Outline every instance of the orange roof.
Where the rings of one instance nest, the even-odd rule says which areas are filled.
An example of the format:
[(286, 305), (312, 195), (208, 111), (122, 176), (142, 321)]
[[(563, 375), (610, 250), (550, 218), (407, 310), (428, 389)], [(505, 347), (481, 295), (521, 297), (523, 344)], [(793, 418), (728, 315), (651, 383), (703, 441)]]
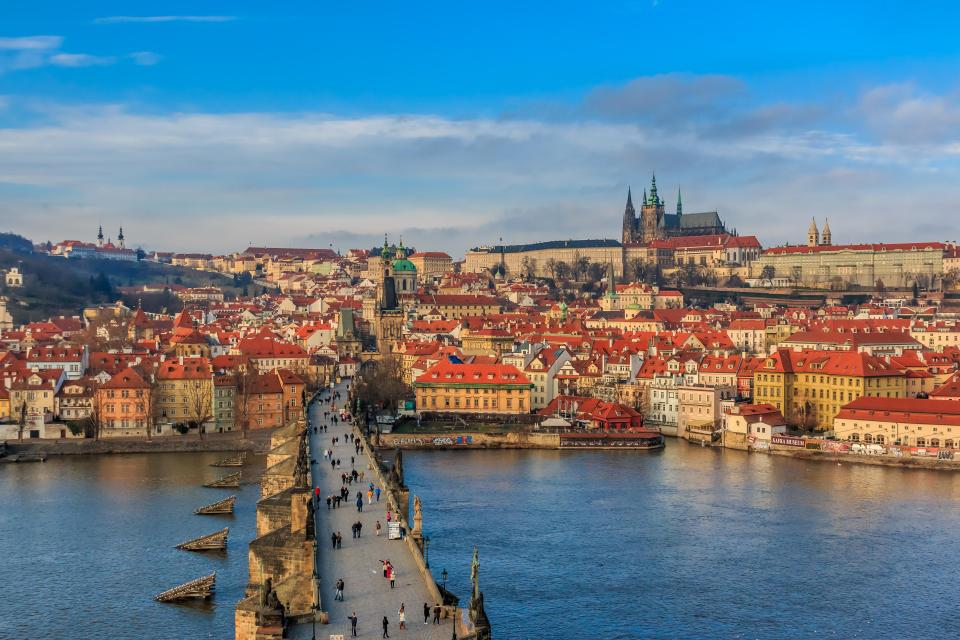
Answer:
[(133, 369), (128, 367), (110, 378), (107, 382), (100, 386), (104, 389), (146, 389), (150, 386), (141, 376), (138, 372)]
[(514, 366), (505, 364), (455, 364), (446, 359), (432, 367), (415, 381), (416, 385), (454, 384), (459, 385), (495, 385), (530, 386), (530, 380)]

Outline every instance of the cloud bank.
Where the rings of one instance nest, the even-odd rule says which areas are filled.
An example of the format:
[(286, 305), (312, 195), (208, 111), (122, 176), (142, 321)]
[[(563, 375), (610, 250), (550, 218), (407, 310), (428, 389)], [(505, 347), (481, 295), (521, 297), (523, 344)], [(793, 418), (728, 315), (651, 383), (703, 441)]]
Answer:
[(744, 83), (729, 77), (660, 76), (595, 90), (561, 118), (541, 119), (532, 116), (455, 118), (426, 114), (388, 114), (348, 117), (325, 113), (209, 113), (143, 114), (120, 105), (37, 108), (31, 125), (0, 130), (0, 219), (36, 240), (91, 237), (100, 220), (108, 229), (123, 225), (130, 242), (152, 248), (223, 252), (242, 249), (247, 243), (370, 246), (386, 232), (403, 235), (408, 244), (460, 254), (468, 247), (503, 239), (512, 242), (552, 239), (618, 237), (626, 186), (641, 190), (655, 169), (662, 192), (673, 195), (682, 184), (685, 210), (718, 210), (728, 225), (759, 236), (766, 245), (803, 240), (810, 217), (829, 218), (837, 241), (960, 238), (960, 196), (956, 191), (960, 133), (950, 95), (925, 94), (910, 86), (875, 87), (840, 103), (756, 103)]

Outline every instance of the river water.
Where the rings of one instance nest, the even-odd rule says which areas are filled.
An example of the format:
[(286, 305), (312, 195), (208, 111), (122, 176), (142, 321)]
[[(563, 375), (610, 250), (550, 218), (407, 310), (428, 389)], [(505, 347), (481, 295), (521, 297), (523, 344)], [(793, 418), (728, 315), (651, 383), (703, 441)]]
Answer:
[[(233, 637), (234, 604), (242, 597), (247, 578), (247, 547), (255, 532), (255, 505), (259, 494), (258, 479), (264, 457), (249, 456), (241, 489), (206, 489), (200, 485), (236, 469), (220, 469), (208, 466), (228, 454), (215, 453), (161, 454), (50, 457), (46, 463), (0, 464), (0, 598), (0, 638), (31, 638), (85, 640), (108, 638), (164, 639)], [(178, 584), (213, 572), (217, 571), (216, 595), (211, 604), (187, 605), (154, 603), (153, 595)], [(177, 550), (173, 545), (216, 530), (230, 526), (227, 553), (195, 553)], [(234, 516), (196, 516), (193, 509), (237, 493)]]
[[(580, 638), (930, 638), (955, 635), (957, 627), (960, 474), (810, 462), (699, 448), (671, 439), (664, 452), (502, 451), (405, 452), (406, 483), (423, 499), (425, 529), (432, 539), (428, 556), (436, 577), (446, 567), (449, 588), (467, 599), (472, 545), (480, 546), (481, 585), (497, 639)], [(44, 464), (0, 465), (0, 638), (102, 639), (233, 638), (233, 612), (247, 579), (247, 544), (254, 534), (256, 485), (243, 485), (233, 518), (194, 516), (192, 510), (236, 491), (201, 488), (200, 484), (226, 471), (207, 466), (222, 454), (156, 454), (52, 458)], [(163, 605), (151, 600), (158, 591), (217, 569), (217, 596), (206, 606)], [(231, 526), (229, 552), (224, 556), (177, 551), (172, 545), (222, 527)]]
[(419, 452), (405, 455), (406, 483), (423, 499), (425, 531), (432, 539), (428, 556), (435, 576), (447, 568), (449, 588), (467, 599), (472, 545), (480, 545), (481, 587), (497, 639), (566, 638), (924, 638), (955, 637), (960, 621), (960, 507), (960, 474), (805, 461), (696, 447), (670, 439), (664, 452), (475, 451)]

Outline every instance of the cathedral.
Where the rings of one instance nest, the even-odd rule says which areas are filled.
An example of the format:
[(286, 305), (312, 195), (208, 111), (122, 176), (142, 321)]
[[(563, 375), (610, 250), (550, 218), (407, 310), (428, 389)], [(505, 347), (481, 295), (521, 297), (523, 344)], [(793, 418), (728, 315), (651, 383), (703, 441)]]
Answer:
[(363, 305), (363, 317), (371, 323), (377, 350), (382, 354), (391, 352), (393, 346), (401, 337), (405, 316), (402, 301), (416, 294), (416, 267), (408, 260), (408, 252), (401, 241), (399, 246), (389, 246), (385, 235), (384, 244), (379, 255), (379, 268), (376, 278), (376, 291), (375, 295), (365, 299)]
[(632, 200), (632, 195), (629, 188), (623, 221), (622, 244), (648, 244), (654, 240), (663, 239), (680, 236), (696, 236), (725, 234), (727, 231), (717, 212), (683, 213), (681, 196), (678, 189), (675, 215), (666, 213), (664, 202), (658, 195), (655, 174), (652, 179), (649, 195), (644, 191), (640, 215), (638, 219)]

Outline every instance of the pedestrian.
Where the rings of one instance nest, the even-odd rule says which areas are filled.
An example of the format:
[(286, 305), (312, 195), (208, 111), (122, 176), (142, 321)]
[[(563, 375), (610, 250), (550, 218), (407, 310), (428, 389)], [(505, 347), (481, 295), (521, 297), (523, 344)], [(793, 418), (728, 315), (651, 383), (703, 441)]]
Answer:
[(359, 493), (356, 501), (357, 509), (358, 513), (363, 511), (363, 500)]
[(375, 490), (376, 501), (379, 502), (380, 500), (381, 489), (378, 486)]
[(357, 637), (357, 624), (358, 620), (355, 610), (348, 618), (351, 623), (351, 633), (352, 637)]
[(331, 507), (331, 504), (332, 500), (330, 496), (329, 495), (326, 499), (326, 503), (328, 511)]
[(358, 521), (356, 527), (357, 525), (357, 538), (361, 537), (362, 526), (362, 522)]
[(390, 510), (388, 508), (386, 515), (386, 520), (388, 523), (392, 521), (392, 514)]
[(395, 582), (397, 573), (395, 568), (391, 564), (389, 572), (389, 576), (390, 588), (393, 589), (395, 588)]
[(386, 579), (388, 575), (388, 570), (389, 562), (390, 561), (386, 560), (387, 561), (381, 560), (383, 573), (384, 578)]
[(440, 604), (436, 603), (433, 609), (433, 624), (438, 625), (440, 624), (441, 609)]
[(424, 624), (426, 625), (429, 624), (430, 610), (428, 603), (424, 602), (423, 607)]
[(343, 601), (344, 582), (342, 578), (336, 581), (335, 586), (335, 600)]
[(355, 538), (357, 537), (356, 532), (357, 534), (356, 527), (356, 523), (355, 523), (351, 525), (351, 527), (352, 537)]
[(337, 538), (336, 545), (337, 543), (337, 549), (343, 548), (342, 547), (342, 536), (340, 532), (337, 532), (336, 536)]
[(337, 534), (332, 532), (331, 536), (332, 548), (335, 549), (337, 548)]
[(405, 618), (405, 606), (402, 602), (398, 611), (399, 625), (399, 629), (404, 630), (406, 629)]
[(383, 629), (383, 633), (382, 638), (390, 638), (388, 631), (389, 627), (389, 622), (387, 616), (384, 616), (382, 622)]
[(406, 532), (406, 530), (404, 526), (401, 521), (399, 528), (400, 539), (402, 542), (405, 538)]
[(380, 536), (381, 528), (381, 524), (379, 520), (377, 520), (375, 526), (375, 534), (378, 538)]
[(367, 494), (367, 503), (368, 505), (372, 503), (373, 496), (373, 492), (372, 491), (368, 489)]

